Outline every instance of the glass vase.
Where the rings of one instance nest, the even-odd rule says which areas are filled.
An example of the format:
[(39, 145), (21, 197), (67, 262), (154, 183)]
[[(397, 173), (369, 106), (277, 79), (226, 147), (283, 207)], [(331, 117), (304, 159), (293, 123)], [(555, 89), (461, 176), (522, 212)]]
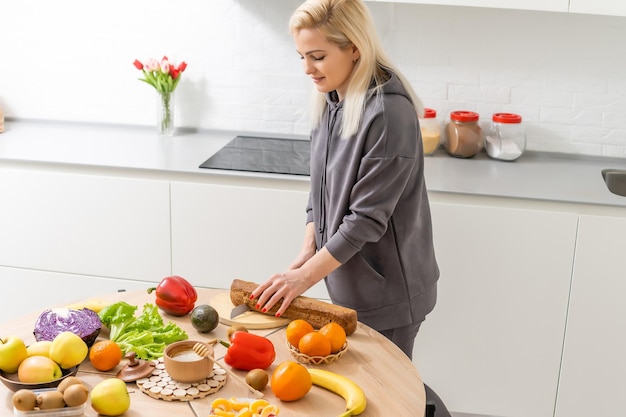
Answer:
[(174, 92), (157, 92), (157, 131), (160, 136), (173, 136), (175, 131), (175, 97)]

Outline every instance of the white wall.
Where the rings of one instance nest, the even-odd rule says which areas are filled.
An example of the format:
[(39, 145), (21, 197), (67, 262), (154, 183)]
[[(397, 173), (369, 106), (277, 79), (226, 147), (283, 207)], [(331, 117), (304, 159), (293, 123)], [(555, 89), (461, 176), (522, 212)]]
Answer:
[[(132, 65), (133, 60), (167, 55), (176, 61), (185, 60), (189, 64), (177, 91), (177, 124), (188, 127), (307, 134), (306, 105), (311, 86), (301, 69), (300, 62), (286, 28), (288, 17), (301, 0), (113, 0), (103, 3), (74, 0), (5, 0), (0, 7), (0, 105), (7, 117), (146, 125), (155, 124), (155, 100), (152, 88), (136, 80), (140, 74)], [(443, 118), (452, 110), (465, 109), (478, 111), (484, 124), (495, 111), (508, 111), (522, 114), (528, 135), (528, 149), (602, 156), (626, 157), (626, 54), (622, 43), (626, 36), (626, 18), (558, 13), (368, 2), (389, 53), (406, 73), (427, 106), (435, 108)]]

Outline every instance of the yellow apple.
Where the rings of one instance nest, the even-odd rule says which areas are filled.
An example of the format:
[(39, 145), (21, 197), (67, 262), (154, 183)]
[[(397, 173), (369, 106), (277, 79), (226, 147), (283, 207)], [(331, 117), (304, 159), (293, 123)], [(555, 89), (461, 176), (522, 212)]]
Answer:
[(21, 362), (17, 370), (19, 381), (25, 383), (43, 383), (52, 381), (62, 377), (62, 371), (59, 365), (51, 359), (45, 356), (37, 356), (28, 357)]
[(44, 356), (49, 357), (49, 353), (52, 342), (50, 341), (41, 340), (27, 346), (27, 356)]
[(58, 334), (52, 341), (49, 351), (49, 357), (60, 365), (64, 369), (69, 369), (80, 364), (88, 355), (88, 347), (84, 341), (79, 336), (72, 332), (68, 331), (65, 331)]
[(27, 356), (26, 346), (23, 340), (16, 336), (11, 336), (4, 338), (0, 338), (0, 370), (1, 370), (7, 373), (14, 373), (17, 371), (20, 364)]
[(94, 410), (101, 415), (108, 416), (118, 416), (126, 412), (130, 407), (130, 397), (125, 382), (118, 378), (109, 378), (100, 382), (92, 388), (90, 395), (91, 399), (91, 405)]

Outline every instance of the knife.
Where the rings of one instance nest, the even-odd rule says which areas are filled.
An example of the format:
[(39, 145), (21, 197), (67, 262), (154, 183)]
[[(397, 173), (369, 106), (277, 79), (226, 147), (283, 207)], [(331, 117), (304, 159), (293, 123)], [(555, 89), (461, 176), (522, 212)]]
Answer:
[(233, 319), (246, 312), (251, 310), (247, 304), (242, 304), (233, 308), (230, 313), (230, 319)]

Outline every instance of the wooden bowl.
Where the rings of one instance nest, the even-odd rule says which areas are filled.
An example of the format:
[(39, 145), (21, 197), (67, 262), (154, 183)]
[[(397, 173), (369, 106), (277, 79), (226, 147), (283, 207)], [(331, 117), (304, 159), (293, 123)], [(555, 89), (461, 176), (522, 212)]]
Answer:
[(78, 369), (78, 365), (69, 369), (62, 369), (63, 373), (62, 377), (52, 381), (43, 383), (24, 383), (19, 381), (17, 373), (10, 374), (0, 371), (0, 379), (4, 385), (12, 391), (16, 391), (20, 389), (24, 389), (35, 390), (49, 388), (55, 388), (60, 384), (62, 380), (70, 376), (76, 376)]
[[(197, 343), (204, 343), (197, 341), (185, 340), (170, 344), (165, 349), (163, 358), (165, 369), (171, 378), (178, 382), (194, 382), (203, 380), (212, 374), (214, 362), (208, 358), (201, 357), (192, 350), (193, 346)], [(213, 357), (213, 347), (209, 345), (205, 345), (209, 348), (209, 352)]]

